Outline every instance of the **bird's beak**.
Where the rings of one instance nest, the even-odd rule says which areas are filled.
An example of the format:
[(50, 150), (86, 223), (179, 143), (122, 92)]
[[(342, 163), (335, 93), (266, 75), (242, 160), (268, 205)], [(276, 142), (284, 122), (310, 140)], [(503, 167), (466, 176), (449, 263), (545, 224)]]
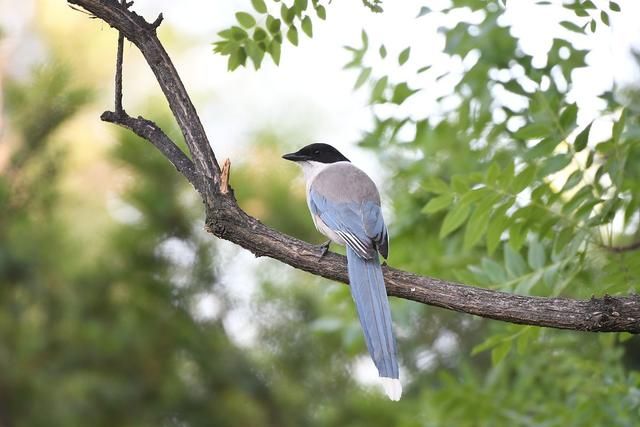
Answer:
[(282, 158), (290, 161), (294, 161), (294, 162), (307, 160), (306, 156), (302, 155), (298, 153), (290, 153), (283, 155)]

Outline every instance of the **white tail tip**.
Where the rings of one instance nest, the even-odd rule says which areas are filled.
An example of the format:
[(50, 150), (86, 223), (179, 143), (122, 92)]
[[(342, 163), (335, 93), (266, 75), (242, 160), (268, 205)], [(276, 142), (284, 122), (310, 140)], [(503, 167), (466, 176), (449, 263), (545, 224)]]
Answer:
[(402, 393), (402, 387), (399, 379), (395, 379), (386, 377), (380, 377), (383, 386), (386, 394), (390, 400), (395, 401), (399, 401)]

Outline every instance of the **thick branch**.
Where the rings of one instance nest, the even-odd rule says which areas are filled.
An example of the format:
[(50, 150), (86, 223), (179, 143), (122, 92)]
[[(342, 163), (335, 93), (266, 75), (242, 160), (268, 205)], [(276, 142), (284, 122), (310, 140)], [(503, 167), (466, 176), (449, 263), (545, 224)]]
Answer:
[[(517, 295), (469, 286), (414, 274), (385, 266), (383, 270), (388, 294), (413, 301), (488, 318), (521, 324), (587, 331), (640, 333), (640, 296), (593, 298), (589, 300), (580, 300), (565, 298), (548, 298)], [(240, 209), (232, 197), (224, 197), (221, 205), (208, 213), (207, 229), (215, 235), (238, 244), (258, 256), (268, 256), (305, 271), (339, 282), (348, 283), (345, 257), (334, 253), (328, 253), (318, 260), (318, 247), (272, 230)]]
[[(119, 30), (140, 49), (155, 74), (187, 141), (195, 170), (189, 167), (179, 168), (174, 154), (165, 154), (192, 183), (195, 175), (207, 177), (199, 188), (205, 202), (207, 212), (207, 229), (215, 235), (235, 243), (249, 250), (257, 256), (268, 256), (296, 268), (337, 281), (347, 283), (346, 259), (342, 256), (330, 253), (319, 260), (317, 247), (270, 229), (246, 213), (237, 205), (232, 191), (222, 193), (220, 169), (210, 148), (200, 121), (177, 73), (155, 33), (156, 24), (150, 24), (136, 14), (121, 7), (114, 0), (67, 0), (80, 6)], [(385, 279), (389, 295), (489, 318), (515, 323), (587, 331), (625, 331), (640, 334), (640, 296), (593, 298), (589, 301), (564, 298), (548, 298), (514, 295), (421, 276), (384, 266)], [(138, 133), (142, 119), (128, 119), (129, 126), (123, 124), (122, 119), (116, 116), (117, 120), (109, 120), (130, 128), (159, 147), (162, 136), (158, 132)], [(103, 119), (109, 119), (111, 113), (105, 113)]]

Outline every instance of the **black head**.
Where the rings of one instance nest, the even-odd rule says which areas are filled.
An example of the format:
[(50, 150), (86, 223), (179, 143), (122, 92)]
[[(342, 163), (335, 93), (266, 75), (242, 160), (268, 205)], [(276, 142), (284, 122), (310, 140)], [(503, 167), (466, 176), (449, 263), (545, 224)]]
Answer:
[(322, 163), (333, 163), (343, 161), (349, 162), (349, 160), (337, 150), (330, 145), (322, 143), (315, 143), (304, 147), (295, 153), (286, 154), (282, 156), (284, 159), (297, 162), (300, 161), (314, 161)]

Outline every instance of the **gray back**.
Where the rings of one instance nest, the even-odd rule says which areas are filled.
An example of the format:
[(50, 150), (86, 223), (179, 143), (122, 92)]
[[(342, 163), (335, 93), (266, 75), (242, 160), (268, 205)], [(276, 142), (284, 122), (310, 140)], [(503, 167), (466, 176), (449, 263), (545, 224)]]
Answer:
[(334, 203), (363, 202), (367, 201), (372, 202), (380, 206), (380, 197), (377, 189), (373, 181), (364, 172), (348, 162), (341, 162), (329, 165), (317, 175), (311, 184), (315, 191)]

